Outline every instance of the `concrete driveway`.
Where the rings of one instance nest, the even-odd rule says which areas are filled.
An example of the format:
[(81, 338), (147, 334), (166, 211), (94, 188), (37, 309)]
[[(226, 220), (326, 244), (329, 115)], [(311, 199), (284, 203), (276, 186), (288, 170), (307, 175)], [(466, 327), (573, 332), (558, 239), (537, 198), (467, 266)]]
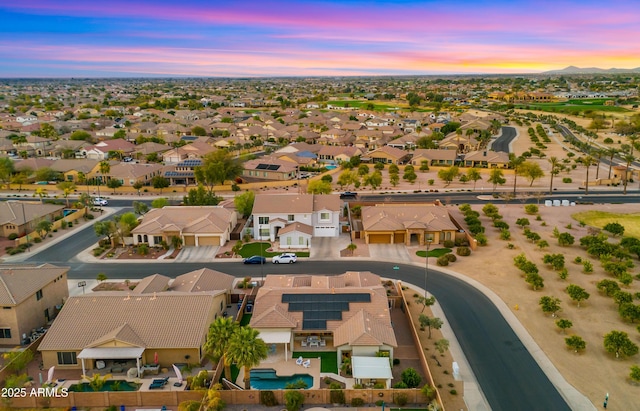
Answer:
[(376, 259), (380, 261), (401, 262), (407, 262), (412, 261), (406, 246), (403, 244), (368, 244), (369, 251), (369, 255)]
[(350, 237), (348, 233), (342, 233), (337, 237), (313, 237), (311, 241), (310, 259), (316, 260), (340, 259), (340, 250), (346, 248), (350, 241)]
[(219, 249), (219, 246), (185, 246), (180, 252), (177, 256), (174, 261), (177, 262), (212, 262), (214, 259)]

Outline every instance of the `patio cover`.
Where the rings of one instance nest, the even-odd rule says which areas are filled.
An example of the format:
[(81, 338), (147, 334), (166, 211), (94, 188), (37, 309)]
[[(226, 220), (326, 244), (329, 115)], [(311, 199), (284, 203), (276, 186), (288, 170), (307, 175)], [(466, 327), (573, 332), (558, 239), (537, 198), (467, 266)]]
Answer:
[(268, 344), (276, 343), (284, 343), (286, 344), (290, 342), (291, 338), (291, 331), (263, 331), (261, 330), (259, 334), (259, 338), (261, 338), (264, 342)]
[(84, 348), (77, 356), (77, 358), (82, 359), (129, 359), (140, 358), (146, 349), (139, 347), (108, 347), (106, 348)]
[(358, 379), (384, 379), (388, 380), (393, 378), (391, 368), (390, 362), (388, 357), (367, 357), (353, 356), (351, 360), (352, 362), (352, 366), (353, 378)]

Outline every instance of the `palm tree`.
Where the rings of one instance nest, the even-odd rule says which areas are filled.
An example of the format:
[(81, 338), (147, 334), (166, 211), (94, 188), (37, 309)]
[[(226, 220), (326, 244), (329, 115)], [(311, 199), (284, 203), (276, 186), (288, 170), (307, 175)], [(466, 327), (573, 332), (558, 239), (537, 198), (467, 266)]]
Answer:
[(596, 174), (595, 179), (598, 180), (599, 176), (599, 172), (601, 160), (605, 153), (602, 149), (596, 149), (592, 151), (592, 152), (596, 161)]
[(607, 154), (609, 155), (609, 166), (608, 179), (611, 179), (611, 173), (612, 169), (613, 161), (614, 156), (619, 152), (618, 149), (612, 147), (607, 150)]
[(590, 166), (595, 164), (596, 160), (592, 157), (588, 155), (584, 158), (582, 160), (583, 165), (586, 167), (586, 178), (585, 191), (585, 195), (588, 195), (589, 175), (589, 170)]
[(244, 367), (244, 373), (245, 389), (250, 389), (250, 369), (258, 365), (268, 356), (268, 351), (266, 343), (258, 337), (260, 332), (248, 326), (244, 326), (239, 328), (232, 336), (228, 345), (227, 355), (230, 361), (237, 364), (240, 367)]
[(509, 156), (509, 167), (513, 169), (514, 171), (514, 184), (513, 191), (514, 197), (516, 194), (516, 187), (518, 171), (519, 166), (523, 164), (525, 160), (525, 158), (521, 157), (522, 156), (516, 157), (514, 153), (510, 153)]
[(622, 158), (626, 161), (626, 166), (624, 178), (624, 189), (623, 194), (626, 195), (627, 193), (627, 188), (629, 177), (629, 173), (630, 165), (635, 159), (635, 157), (631, 154), (627, 154)]
[(99, 195), (100, 184), (101, 186), (103, 176), (109, 173), (110, 171), (110, 165), (108, 161), (104, 160), (101, 160), (99, 164), (99, 172), (101, 175), (98, 181), (98, 193)]
[(229, 317), (219, 317), (210, 325), (207, 338), (204, 347), (205, 351), (218, 359), (223, 358), (225, 377), (231, 381), (231, 369), (230, 367), (232, 362), (228, 355), (229, 345), (233, 335), (236, 333), (239, 328), (239, 324)]
[(550, 188), (549, 193), (552, 194), (553, 188), (553, 180), (554, 176), (558, 174), (560, 170), (559, 165), (560, 167), (560, 162), (557, 157), (553, 156), (548, 160), (551, 165), (550, 178)]

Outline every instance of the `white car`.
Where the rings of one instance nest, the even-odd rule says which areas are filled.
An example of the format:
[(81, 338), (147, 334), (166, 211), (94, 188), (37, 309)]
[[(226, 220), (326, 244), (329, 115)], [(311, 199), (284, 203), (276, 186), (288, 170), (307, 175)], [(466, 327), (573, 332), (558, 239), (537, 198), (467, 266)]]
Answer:
[(108, 201), (105, 199), (98, 197), (93, 199), (93, 205), (100, 206), (104, 206), (108, 205)]
[(285, 253), (280, 255), (272, 257), (272, 263), (277, 264), (283, 263), (284, 264), (289, 264), (294, 263), (297, 261), (297, 257), (295, 254), (291, 253)]

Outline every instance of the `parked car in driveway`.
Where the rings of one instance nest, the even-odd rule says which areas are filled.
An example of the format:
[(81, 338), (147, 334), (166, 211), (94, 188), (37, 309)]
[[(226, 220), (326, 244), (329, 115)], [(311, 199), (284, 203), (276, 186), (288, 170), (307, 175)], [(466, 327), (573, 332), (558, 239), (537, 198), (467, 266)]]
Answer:
[(295, 254), (291, 253), (285, 253), (273, 257), (272, 259), (272, 263), (277, 264), (289, 264), (297, 262), (297, 257)]
[(355, 192), (351, 192), (347, 191), (340, 194), (340, 199), (353, 199), (357, 198), (357, 193)]
[(93, 199), (93, 205), (100, 206), (104, 206), (108, 205), (108, 201), (105, 199), (98, 197), (97, 197)]
[(243, 262), (245, 264), (265, 264), (266, 262), (266, 258), (259, 256), (255, 255), (244, 259)]

